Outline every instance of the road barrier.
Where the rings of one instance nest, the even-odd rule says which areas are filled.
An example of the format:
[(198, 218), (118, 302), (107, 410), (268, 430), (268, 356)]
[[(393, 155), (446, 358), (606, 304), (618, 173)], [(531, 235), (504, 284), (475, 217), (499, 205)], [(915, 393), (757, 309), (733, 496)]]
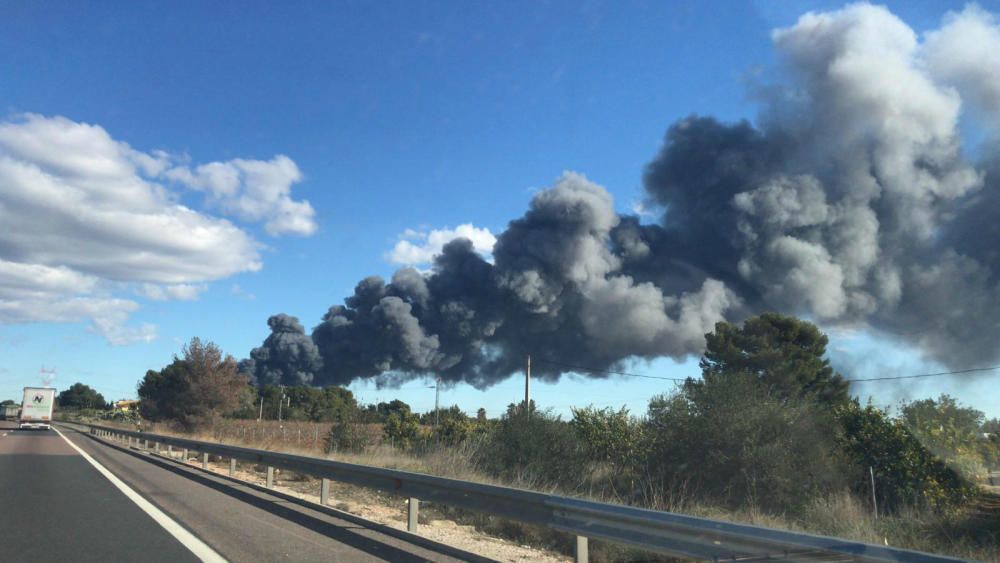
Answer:
[(164, 444), (171, 453), (174, 447), (182, 448), (186, 462), (188, 451), (199, 452), (204, 469), (210, 454), (230, 459), (230, 476), (235, 471), (235, 459), (266, 466), (266, 486), (273, 489), (275, 467), (321, 478), (320, 498), (325, 505), (329, 500), (329, 480), (379, 489), (408, 499), (407, 518), (409, 531), (416, 532), (420, 500), (453, 506), (556, 529), (576, 536), (576, 562), (588, 561), (588, 538), (629, 545), (674, 557), (703, 561), (742, 561), (764, 559), (889, 562), (929, 562), (962, 561), (954, 558), (834, 538), (591, 501), (543, 493), (317, 458), (126, 430), (98, 425), (82, 424), (94, 435), (149, 449), (151, 443), (158, 453)]

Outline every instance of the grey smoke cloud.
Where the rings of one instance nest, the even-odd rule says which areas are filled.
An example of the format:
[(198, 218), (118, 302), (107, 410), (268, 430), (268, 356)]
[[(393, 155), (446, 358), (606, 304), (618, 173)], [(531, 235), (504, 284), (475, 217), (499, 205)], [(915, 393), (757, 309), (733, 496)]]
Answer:
[(315, 375), (322, 365), (318, 350), (310, 336), (306, 334), (304, 328), (295, 317), (283, 314), (279, 314), (268, 318), (268, 325), (272, 332), (260, 347), (254, 348), (250, 353), (250, 359), (240, 362), (240, 370), (252, 376), (255, 385), (300, 384), (312, 384)]
[[(376, 277), (363, 279), (343, 305), (332, 306), (311, 334), (322, 365), (310, 373), (301, 355), (285, 354), (285, 348), (307, 349), (305, 331), (274, 332), (252, 361), (273, 373), (321, 385), (390, 373), (396, 378), (431, 373), (484, 388), (521, 369), (526, 353), (538, 359), (534, 373), (545, 379), (559, 378), (562, 362), (608, 369), (634, 358), (683, 357), (700, 353), (715, 322), (771, 310), (809, 317), (827, 325), (871, 326), (920, 347), (930, 357), (958, 369), (996, 360), (1000, 338), (1000, 251), (1000, 152), (986, 147), (983, 160), (974, 163), (964, 154), (958, 124), (965, 97), (982, 112), (993, 112), (1000, 57), (985, 57), (985, 71), (966, 59), (981, 51), (963, 46), (960, 31), (967, 28), (988, 39), (1000, 38), (994, 18), (975, 6), (947, 17), (942, 29), (921, 37), (885, 8), (858, 3), (838, 11), (806, 14), (795, 24), (771, 35), (783, 66), (781, 81), (762, 90), (759, 120), (726, 124), (710, 117), (688, 116), (669, 127), (662, 147), (645, 169), (646, 209), (660, 210), (657, 224), (641, 224), (638, 217), (618, 214), (608, 190), (571, 171), (534, 196), (526, 213), (499, 235), (489, 264), (462, 238), (446, 245), (428, 273), (403, 268), (388, 282)], [(295, 368), (283, 369), (273, 358), (296, 358)]]
[(491, 263), (484, 260), (468, 239), (460, 238), (446, 244), (428, 274), (409, 268), (397, 271), (389, 282), (375, 276), (362, 280), (343, 304), (331, 307), (311, 336), (322, 365), (311, 374), (305, 368), (312, 359), (304, 332), (281, 316), (271, 317), (272, 334), (242, 366), (258, 380), (343, 385), (358, 377), (376, 377), (388, 373), (416, 375), (435, 373), (448, 382), (464, 381), (483, 389), (520, 369), (529, 353), (537, 360), (533, 373), (544, 379), (556, 379), (564, 368), (545, 361), (564, 362), (569, 358), (593, 367), (611, 368), (628, 358), (685, 357), (704, 346), (704, 335), (739, 299), (720, 282), (706, 278), (677, 294), (665, 294), (653, 281), (636, 279), (622, 270), (625, 263), (653, 259), (634, 221), (621, 221), (609, 192), (581, 175), (567, 172), (551, 187), (536, 194), (527, 212), (499, 235)]

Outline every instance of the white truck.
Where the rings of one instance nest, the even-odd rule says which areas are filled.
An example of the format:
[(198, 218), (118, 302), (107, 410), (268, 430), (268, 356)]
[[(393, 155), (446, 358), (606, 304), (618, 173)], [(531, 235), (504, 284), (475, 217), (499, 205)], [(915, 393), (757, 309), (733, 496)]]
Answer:
[(19, 429), (40, 429), (49, 430), (52, 419), (56, 392), (55, 388), (35, 387), (25, 387), (22, 404)]

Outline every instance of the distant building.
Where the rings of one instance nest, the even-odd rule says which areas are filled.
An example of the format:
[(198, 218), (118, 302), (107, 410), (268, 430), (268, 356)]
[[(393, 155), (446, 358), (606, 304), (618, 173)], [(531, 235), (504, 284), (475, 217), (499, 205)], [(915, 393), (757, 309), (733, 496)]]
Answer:
[(113, 406), (114, 410), (124, 412), (128, 412), (131, 410), (137, 409), (139, 404), (139, 400), (123, 400), (114, 401)]

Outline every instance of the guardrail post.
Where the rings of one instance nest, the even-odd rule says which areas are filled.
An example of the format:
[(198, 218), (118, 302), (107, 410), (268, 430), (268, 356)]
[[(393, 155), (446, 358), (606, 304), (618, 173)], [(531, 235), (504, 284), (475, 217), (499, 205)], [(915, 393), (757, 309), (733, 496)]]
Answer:
[(271, 489), (274, 487), (274, 467), (270, 466), (267, 466), (266, 473), (266, 488)]
[(408, 500), (408, 507), (407, 530), (410, 532), (416, 533), (418, 524), (419, 499), (411, 497)]
[(235, 476), (236, 466), (237, 466), (237, 462), (236, 458), (232, 458), (230, 459), (229, 470), (229, 474), (230, 478)]
[(183, 448), (182, 453), (182, 461), (183, 463), (187, 463), (189, 455), (188, 453), (188, 449), (187, 448)]
[(588, 563), (589, 559), (589, 553), (588, 538), (584, 536), (576, 536), (574, 555), (574, 559), (575, 563)]
[(167, 453), (168, 457), (173, 458), (172, 451), (172, 445), (167, 444)]
[(143, 442), (143, 449), (149, 450), (149, 441), (148, 439), (144, 439)]
[(208, 453), (204, 452), (202, 454), (202, 468), (204, 469), (208, 469), (209, 455)]
[(330, 485), (330, 480), (325, 478), (321, 479), (320, 498), (320, 504), (324, 506), (328, 505), (329, 501)]
[(156, 454), (159, 454), (160, 452), (160, 444), (159, 442), (155, 442), (154, 445), (154, 449)]

